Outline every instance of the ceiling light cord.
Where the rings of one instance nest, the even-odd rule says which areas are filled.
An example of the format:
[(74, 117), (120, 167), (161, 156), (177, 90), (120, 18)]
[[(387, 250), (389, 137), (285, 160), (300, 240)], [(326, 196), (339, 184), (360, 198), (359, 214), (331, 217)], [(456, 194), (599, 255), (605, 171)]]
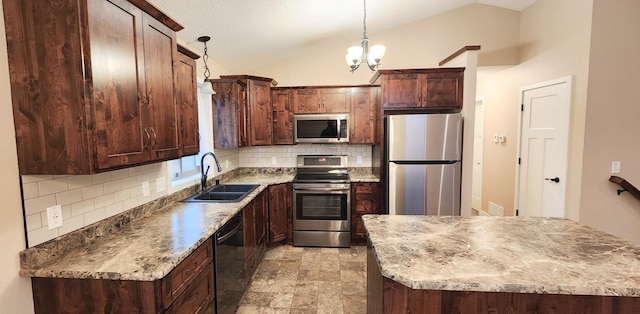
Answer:
[(210, 75), (210, 70), (208, 67), (207, 63), (208, 59), (207, 48), (206, 40), (204, 43), (204, 52), (203, 59), (205, 70), (204, 69), (205, 80), (208, 80)]
[(205, 69), (204, 74), (205, 76), (202, 87), (200, 92), (204, 94), (215, 94), (215, 92), (212, 87), (212, 83), (209, 81), (210, 71), (207, 64), (208, 58), (208, 54), (207, 43), (211, 38), (208, 36), (202, 36), (196, 39), (204, 44), (204, 49), (202, 59), (203, 57), (204, 67)]

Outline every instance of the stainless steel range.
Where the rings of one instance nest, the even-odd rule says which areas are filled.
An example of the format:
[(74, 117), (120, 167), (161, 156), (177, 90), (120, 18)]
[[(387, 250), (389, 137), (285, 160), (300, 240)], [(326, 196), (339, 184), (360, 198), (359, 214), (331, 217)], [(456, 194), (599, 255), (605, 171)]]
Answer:
[(298, 155), (297, 160), (297, 173), (293, 181), (293, 204), (294, 210), (293, 233), (293, 246), (345, 247), (350, 247), (350, 227), (351, 223), (350, 202), (350, 181), (347, 164), (348, 157), (340, 155), (330, 155), (326, 156), (314, 155)]

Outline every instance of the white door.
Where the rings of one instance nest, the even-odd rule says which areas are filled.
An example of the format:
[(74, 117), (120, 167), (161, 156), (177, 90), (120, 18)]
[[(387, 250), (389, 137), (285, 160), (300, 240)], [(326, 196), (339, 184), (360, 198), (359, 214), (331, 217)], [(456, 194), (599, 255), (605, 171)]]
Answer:
[(557, 80), (523, 88), (521, 93), (522, 103), (519, 144), (520, 156), (519, 172), (516, 207), (519, 211), (519, 215), (526, 216), (559, 217), (565, 217), (565, 195), (566, 189), (571, 92), (571, 76)]
[(485, 210), (482, 207), (482, 187), (483, 165), (483, 152), (484, 130), (484, 99), (477, 99), (475, 108), (474, 133), (473, 162), (472, 185), (472, 208), (479, 211)]

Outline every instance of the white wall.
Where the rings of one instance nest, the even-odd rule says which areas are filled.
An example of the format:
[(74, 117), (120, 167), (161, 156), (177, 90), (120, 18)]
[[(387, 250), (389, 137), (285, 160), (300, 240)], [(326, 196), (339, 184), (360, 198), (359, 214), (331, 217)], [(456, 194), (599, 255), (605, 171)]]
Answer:
[(20, 195), (20, 188), (16, 150), (14, 126), (12, 109), (6, 46), (4, 15), (0, 15), (0, 134), (4, 134), (0, 139), (0, 145), (3, 149), (0, 155), (0, 199), (2, 199), (2, 210), (0, 210), (0, 243), (2, 243), (2, 252), (0, 259), (0, 312), (7, 313), (33, 313), (33, 303), (30, 280), (18, 276), (19, 266), (19, 257), (18, 252), (25, 249), (24, 223)]
[[(437, 68), (439, 62), (461, 48), (468, 45), (482, 45), (479, 57), (479, 65), (513, 64), (517, 63), (517, 48), (519, 12), (480, 4), (474, 4), (448, 12), (382, 32), (368, 34), (370, 45), (382, 44), (387, 47), (386, 54), (382, 61), (381, 69), (426, 68)], [(351, 85), (368, 84), (373, 74), (366, 66), (359, 69), (354, 73), (350, 73), (344, 58), (348, 47), (358, 44), (360, 39), (356, 33), (352, 42), (348, 42), (295, 58), (253, 70), (251, 74), (275, 78), (280, 86), (329, 85)]]
[(611, 161), (622, 161), (621, 173), (616, 175), (622, 177), (640, 189), (640, 141), (638, 137), (640, 133), (640, 109), (638, 93), (640, 85), (640, 60), (638, 56), (640, 49), (640, 37), (637, 32), (640, 28), (640, 3), (636, 0), (619, 0), (614, 3), (604, 0), (593, 0), (594, 10), (590, 52), (589, 77), (585, 130), (584, 157), (580, 204), (580, 222), (587, 224), (640, 244), (640, 201), (625, 192), (619, 197), (615, 191), (621, 187), (607, 181), (611, 174)]
[[(566, 76), (573, 76), (573, 84), (569, 152), (569, 166), (567, 180), (566, 214), (568, 218), (578, 221), (580, 208), (580, 187), (581, 183), (587, 84), (589, 76), (589, 58), (592, 6), (590, 0), (539, 0), (522, 12), (520, 18), (520, 64), (503, 71), (478, 79), (478, 97), (485, 97), (485, 129), (483, 195), (483, 208), (487, 207), (487, 202), (493, 202), (505, 208), (505, 215), (512, 215), (515, 208), (515, 180), (516, 172), (518, 115), (520, 111), (519, 92), (521, 87)], [(490, 134), (506, 134), (507, 141), (498, 145), (492, 143)]]

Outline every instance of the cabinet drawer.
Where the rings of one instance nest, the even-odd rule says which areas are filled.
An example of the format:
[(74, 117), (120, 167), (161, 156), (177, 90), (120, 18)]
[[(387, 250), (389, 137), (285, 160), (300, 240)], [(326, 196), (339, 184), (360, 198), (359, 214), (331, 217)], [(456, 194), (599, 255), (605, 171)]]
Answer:
[(356, 184), (353, 184), (354, 188), (355, 195), (368, 193), (369, 194), (373, 192), (374, 186), (371, 184), (365, 184), (360, 183)]
[(165, 308), (169, 306), (185, 289), (208, 264), (210, 269), (211, 268), (209, 264), (213, 261), (213, 253), (212, 240), (210, 239), (205, 242), (182, 262), (164, 278), (162, 280), (162, 287), (163, 303)]
[(374, 200), (370, 199), (366, 199), (364, 200), (358, 200), (356, 203), (356, 207), (355, 212), (361, 214), (369, 214), (378, 213), (377, 202)]
[(214, 287), (213, 264), (209, 262), (201, 273), (196, 278), (193, 282), (176, 300), (164, 313), (212, 313), (212, 304), (214, 300)]

